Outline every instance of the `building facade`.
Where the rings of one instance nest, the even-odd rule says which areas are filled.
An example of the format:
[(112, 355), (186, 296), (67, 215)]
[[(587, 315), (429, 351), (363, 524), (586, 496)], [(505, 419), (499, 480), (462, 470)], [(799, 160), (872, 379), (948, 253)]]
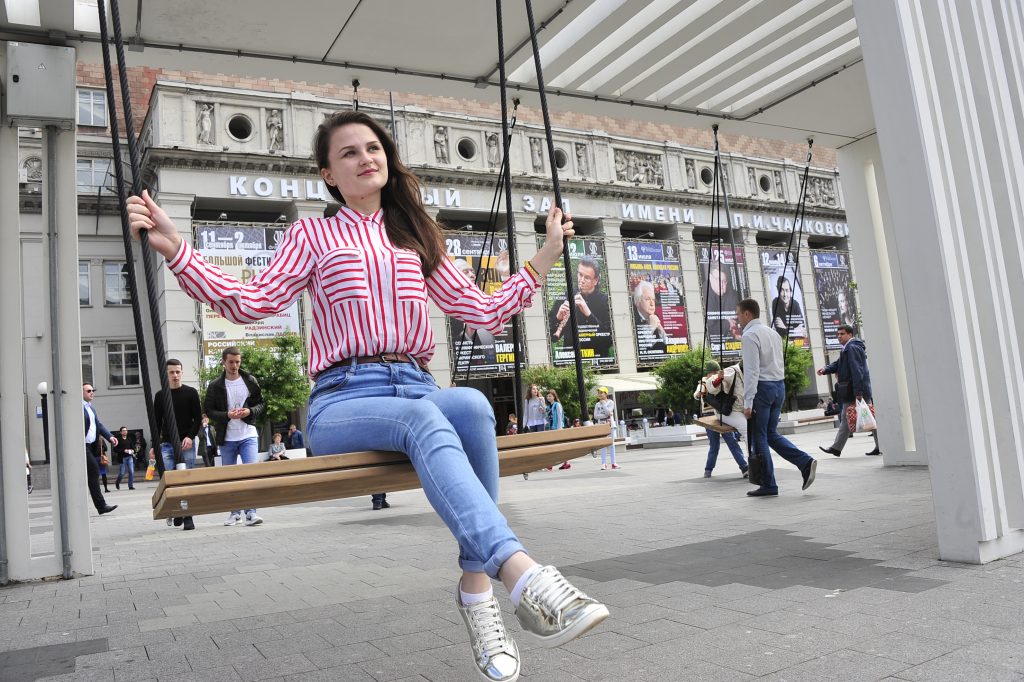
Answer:
[[(574, 266), (592, 273), (608, 302), (608, 320), (592, 329), (579, 329), (583, 356), (621, 396), (619, 408), (628, 407), (638, 391), (655, 387), (650, 368), (706, 339), (725, 360), (739, 355), (736, 328), (730, 324), (731, 296), (750, 295), (770, 311), (780, 292), (796, 301), (789, 320), (771, 320), (797, 342), (809, 346), (819, 367), (836, 348), (835, 325), (857, 320), (839, 175), (833, 168), (811, 167), (801, 238), (794, 218), (804, 165), (785, 159), (724, 152), (721, 157), (730, 213), (713, 214), (714, 154), (707, 148), (592, 129), (555, 128), (555, 157), (563, 198), (576, 223), (578, 239), (570, 246)], [(140, 129), (146, 182), (185, 237), (216, 263), (246, 279), (266, 265), (278, 238), (292, 221), (336, 211), (312, 160), (311, 139), (323, 116), (354, 104), (342, 98), (156, 79)], [(146, 420), (119, 216), (114, 198), (105, 91), (83, 86), (79, 90), (79, 280), (83, 374), (98, 390), (96, 402), (107, 426), (144, 427)], [(505, 214), (491, 215), (502, 152), (500, 120), (474, 113), (363, 103), (360, 107), (392, 131), (406, 163), (422, 181), (424, 205), (445, 227), (449, 256), (464, 263), (485, 290), (507, 276)], [(268, 321), (243, 328), (228, 324), (185, 296), (162, 263), (158, 267), (160, 331), (169, 356), (183, 361), (186, 381), (195, 384), (200, 367), (236, 340), (259, 341), (287, 331), (307, 335), (311, 307), (300, 300), (292, 309)], [(48, 371), (51, 347), (43, 314), (47, 283), (38, 280), (46, 256), (40, 212), (42, 164), (37, 133), (24, 129), (20, 139), (23, 299), (29, 341), (23, 360), (29, 387)], [(438, 348), (430, 367), (440, 385), (468, 380), (494, 399), (499, 422), (513, 409), (511, 336), (465, 342), (464, 330), (433, 308), (431, 318)], [(512, 131), (510, 149), (515, 240), (520, 263), (534, 254), (553, 195), (542, 126), (520, 121)], [(529, 365), (572, 365), (568, 343), (554, 316), (566, 288), (554, 276), (523, 317), (525, 332), (521, 358)], [(41, 429), (33, 426), (39, 398), (26, 386), (24, 414), (34, 460), (41, 459)], [(814, 376), (806, 395), (811, 403), (828, 392), (827, 378)], [(483, 238), (492, 223), (499, 233), (491, 243)], [(786, 252), (799, 263), (797, 280)], [(153, 348), (146, 312), (147, 349)]]

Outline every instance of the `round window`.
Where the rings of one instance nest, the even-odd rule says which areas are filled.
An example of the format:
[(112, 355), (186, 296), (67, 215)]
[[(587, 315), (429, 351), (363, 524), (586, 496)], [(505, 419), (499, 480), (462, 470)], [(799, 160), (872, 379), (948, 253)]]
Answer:
[(555, 160), (555, 164), (558, 169), (563, 169), (567, 166), (568, 162), (568, 156), (564, 150), (560, 149), (556, 149), (554, 153)]
[(461, 138), (457, 145), (457, 150), (460, 156), (461, 157), (466, 160), (471, 160), (475, 158), (477, 153), (477, 148), (475, 143), (469, 138)]
[(253, 136), (253, 122), (246, 116), (241, 114), (237, 114), (228, 119), (227, 127), (229, 134), (235, 139), (239, 141), (247, 141)]
[(764, 192), (770, 192), (772, 185), (770, 178), (766, 175), (761, 175), (759, 179), (759, 183), (760, 189)]
[(711, 168), (707, 167), (703, 167), (700, 173), (700, 177), (702, 182), (707, 186), (711, 186), (713, 181), (713, 172)]

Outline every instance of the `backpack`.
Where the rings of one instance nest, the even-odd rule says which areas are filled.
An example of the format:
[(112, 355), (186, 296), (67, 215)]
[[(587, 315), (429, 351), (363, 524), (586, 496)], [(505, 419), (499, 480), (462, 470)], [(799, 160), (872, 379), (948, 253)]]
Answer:
[(706, 393), (703, 398), (705, 403), (724, 416), (728, 416), (732, 412), (735, 405), (734, 393), (736, 384), (734, 380), (729, 391), (727, 392), (723, 390), (715, 394)]

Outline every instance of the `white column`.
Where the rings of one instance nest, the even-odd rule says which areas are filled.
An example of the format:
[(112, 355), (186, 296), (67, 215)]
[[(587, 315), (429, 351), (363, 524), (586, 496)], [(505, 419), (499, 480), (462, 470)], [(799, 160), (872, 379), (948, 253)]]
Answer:
[[(198, 387), (200, 369), (203, 362), (201, 347), (202, 338), (198, 326), (198, 304), (184, 293), (177, 280), (167, 267), (166, 259), (153, 252), (158, 295), (158, 307), (167, 358), (182, 360), (183, 382)], [(157, 196), (157, 202), (174, 222), (182, 238), (193, 245), (192, 208), (196, 195), (161, 192)], [(151, 380), (154, 392), (160, 390), (161, 374), (164, 370), (155, 360), (154, 347), (148, 333), (152, 328), (152, 323), (149, 315), (140, 249), (136, 244), (135, 249), (138, 263), (137, 274), (142, 304), (143, 327), (147, 330), (147, 348), (149, 352)]]
[(606, 287), (608, 292), (610, 309), (612, 315), (613, 339), (619, 371), (623, 373), (635, 373), (637, 358), (635, 336), (632, 320), (632, 303), (629, 295), (621, 231), (622, 220), (610, 218), (602, 218), (603, 232), (606, 238), (605, 247), (607, 278)]
[[(540, 286), (534, 296), (532, 306), (524, 311), (522, 315), (524, 333), (522, 341), (526, 351), (528, 366), (552, 365), (549, 337), (546, 325), (546, 314), (543, 293), (544, 281)], [(535, 228), (536, 214), (515, 212), (514, 216), (518, 267), (522, 267), (525, 261), (535, 256), (538, 250), (537, 235)]]
[(861, 334), (867, 346), (873, 396), (877, 409), (879, 444), (886, 466), (927, 464), (927, 451), (918, 448), (915, 436), (922, 429), (917, 391), (910, 390), (917, 385), (913, 348), (909, 341), (908, 317), (903, 276), (895, 259), (896, 238), (877, 137), (873, 136), (844, 147), (838, 151), (848, 222), (851, 227), (849, 240), (855, 264), (859, 311), (864, 322)]
[(7, 236), (0, 251), (0, 290), (9, 293), (0, 297), (0, 350), (0, 357), (14, 360), (0, 362), (0, 464), (3, 475), (2, 500), (6, 534), (7, 570), (10, 579), (18, 580), (33, 577), (30, 570), (31, 553), (24, 459), (25, 435), (22, 425), (24, 421), (24, 397), (23, 336), (21, 296), (12, 294), (22, 291), (18, 172), (18, 129), (0, 124), (0, 224)]
[(988, 0), (964, 3), (947, 0), (925, 3), (855, 0), (854, 4), (893, 221), (885, 227), (895, 246), (893, 269), (902, 271), (906, 309), (903, 325), (914, 351), (917, 385), (910, 388), (920, 402), (921, 426), (916, 445), (928, 452), (940, 553), (942, 559), (982, 563), (1024, 550), (1024, 378), (1020, 342), (1024, 329), (1019, 306), (1024, 297), (1024, 212), (1024, 163), (1021, 86), (1017, 77), (1024, 65), (1020, 40), (1024, 27), (1019, 4)]
[[(76, 184), (76, 133), (74, 127), (70, 130), (45, 129), (43, 141), (44, 158), (48, 146), (54, 145), (56, 162), (56, 187), (44, 186), (44, 193), (53, 192), (56, 198), (57, 245), (49, 243), (46, 248), (56, 248), (58, 280), (49, 284), (57, 287), (58, 311), (49, 311), (56, 316), (59, 340), (52, 349), (60, 364), (61, 386), (51, 380), (51, 420), (59, 403), (63, 415), (63, 422), (59, 431), (54, 425), (54, 438), (63, 442), (65, 463), (66, 491), (60, 492), (56, 475), (50, 475), (54, 500), (62, 493), (67, 501), (69, 547), (71, 551), (71, 568), (74, 573), (91, 574), (93, 570), (90, 519), (93, 512), (87, 488), (82, 397), (81, 345), (77, 274), (78, 252), (78, 210)], [(59, 538), (59, 516), (54, 509), (54, 538)], [(59, 539), (55, 544), (59, 553)]]

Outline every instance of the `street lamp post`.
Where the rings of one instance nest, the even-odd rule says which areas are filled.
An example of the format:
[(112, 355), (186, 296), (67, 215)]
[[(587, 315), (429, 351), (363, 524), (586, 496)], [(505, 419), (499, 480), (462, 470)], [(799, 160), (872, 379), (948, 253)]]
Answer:
[(41, 398), (41, 405), (45, 463), (50, 464), (50, 449), (48, 419), (48, 386), (45, 381), (38, 383), (37, 390)]

